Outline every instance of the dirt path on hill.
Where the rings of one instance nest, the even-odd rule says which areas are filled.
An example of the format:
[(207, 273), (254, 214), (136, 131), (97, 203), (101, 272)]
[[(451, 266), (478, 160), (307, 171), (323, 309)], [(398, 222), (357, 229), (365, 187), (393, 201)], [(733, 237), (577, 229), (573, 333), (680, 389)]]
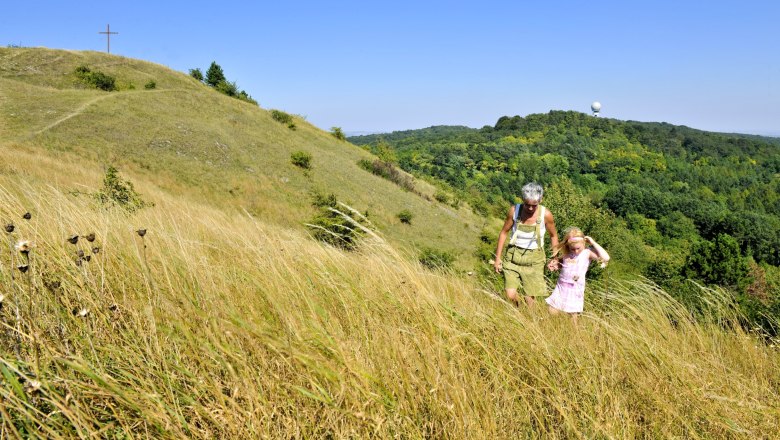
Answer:
[(58, 119), (44, 127), (28, 135), (26, 138), (29, 139), (41, 134), (63, 123), (72, 118), (81, 114), (89, 107), (94, 104), (105, 99), (122, 96), (132, 93), (157, 93), (180, 92), (184, 92), (189, 91), (186, 89), (166, 89), (162, 90), (129, 91), (112, 93), (96, 97), (82, 104), (72, 112)]

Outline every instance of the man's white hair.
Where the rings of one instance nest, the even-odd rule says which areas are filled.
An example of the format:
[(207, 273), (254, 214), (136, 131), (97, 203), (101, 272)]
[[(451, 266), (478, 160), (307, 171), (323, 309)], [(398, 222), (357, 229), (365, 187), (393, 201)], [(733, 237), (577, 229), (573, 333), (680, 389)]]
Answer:
[(538, 201), (537, 202), (541, 200), (544, 192), (543, 187), (539, 184), (535, 182), (530, 182), (523, 186), (521, 190), (522, 199), (532, 201)]

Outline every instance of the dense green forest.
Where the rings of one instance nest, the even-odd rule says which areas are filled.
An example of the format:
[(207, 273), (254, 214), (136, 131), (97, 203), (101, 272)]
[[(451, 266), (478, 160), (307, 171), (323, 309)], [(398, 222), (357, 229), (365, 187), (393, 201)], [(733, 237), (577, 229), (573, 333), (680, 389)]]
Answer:
[[(753, 325), (757, 323), (765, 330), (776, 335), (773, 320), (780, 316), (780, 143), (775, 138), (707, 132), (665, 123), (649, 123), (599, 118), (576, 112), (553, 111), (549, 113), (499, 118), (495, 125), (476, 129), (459, 126), (441, 126), (376, 135), (352, 137), (348, 140), (375, 153), (383, 161), (396, 165), (417, 177), (439, 184), (443, 196), (436, 199), (455, 206), (464, 201), (484, 215), (503, 217), (510, 203), (515, 203), (522, 185), (535, 180), (546, 186), (545, 204), (554, 208), (559, 228), (575, 224), (604, 242), (621, 263), (615, 270), (625, 276), (644, 275), (682, 297), (697, 310), (703, 309), (694, 297), (687, 297), (692, 281), (729, 288)], [(485, 231), (481, 250), (487, 257), (498, 231)]]

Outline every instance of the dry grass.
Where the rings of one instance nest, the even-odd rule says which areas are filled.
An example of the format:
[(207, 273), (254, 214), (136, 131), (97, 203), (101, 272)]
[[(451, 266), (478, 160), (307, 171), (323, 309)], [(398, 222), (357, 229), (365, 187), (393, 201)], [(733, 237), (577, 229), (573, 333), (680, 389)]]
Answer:
[[(0, 319), (1, 437), (207, 438), (739, 438), (770, 438), (780, 430), (780, 358), (778, 351), (731, 327), (734, 318), (719, 292), (701, 290), (721, 312), (710, 324), (691, 322), (682, 307), (665, 294), (641, 282), (592, 289), (579, 331), (566, 320), (518, 312), (492, 293), (462, 278), (427, 272), (400, 256), (380, 238), (370, 239), (359, 254), (347, 254), (321, 246), (298, 233), (262, 223), (253, 218), (163, 196), (156, 198), (157, 206), (129, 217), (120, 211), (99, 211), (87, 199), (64, 195), (58, 188), (20, 184), (17, 176), (0, 176), (0, 220), (16, 224), (13, 238), (5, 234), (0, 283), (5, 299)], [(11, 268), (25, 258), (6, 246), (21, 239), (35, 241), (27, 274)], [(95, 243), (69, 244), (65, 238), (95, 232)], [(95, 244), (102, 248), (89, 262), (75, 263), (79, 248), (88, 254)], [(20, 217), (28, 210), (34, 215), (28, 222)], [(135, 231), (142, 227), (149, 231), (142, 239)]]
[[(401, 190), (392, 183), (360, 168), (357, 161), (375, 158), (356, 146), (336, 140), (332, 135), (295, 116), (296, 131), (274, 120), (267, 110), (217, 93), (186, 75), (154, 64), (95, 52), (76, 52), (44, 49), (0, 48), (0, 149), (11, 148), (57, 159), (80, 160), (83, 168), (91, 168), (97, 175), (106, 165), (114, 165), (134, 182), (143, 183), (214, 206), (247, 211), (266, 222), (304, 230), (303, 223), (313, 217), (310, 192), (331, 193), (362, 212), (368, 211), (373, 222), (387, 234), (387, 239), (397, 247), (431, 246), (457, 255), (459, 268), (470, 271), (474, 263), (473, 253), (484, 221), (464, 206), (458, 210)], [(76, 81), (72, 71), (82, 63), (116, 77), (121, 90), (110, 92), (86, 89)], [(294, 151), (305, 151), (313, 156), (311, 170), (304, 172), (289, 161)], [(406, 208), (416, 216), (413, 225), (402, 224), (395, 215)], [(425, 182), (418, 182), (415, 187), (430, 198), (436, 189)], [(157, 82), (156, 90), (144, 90), (142, 85), (152, 78)], [(121, 85), (135, 83), (134, 91)]]

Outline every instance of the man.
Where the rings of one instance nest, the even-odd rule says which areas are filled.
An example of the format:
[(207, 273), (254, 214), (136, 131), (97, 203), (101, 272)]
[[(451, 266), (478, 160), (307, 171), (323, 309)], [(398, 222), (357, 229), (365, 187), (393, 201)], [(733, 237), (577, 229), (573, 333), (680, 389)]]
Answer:
[[(506, 294), (509, 300), (518, 305), (518, 292), (522, 293), (525, 303), (533, 307), (536, 297), (547, 295), (543, 269), (547, 260), (544, 250), (544, 234), (549, 233), (553, 248), (558, 247), (558, 236), (552, 213), (540, 204), (543, 196), (543, 187), (537, 183), (532, 182), (522, 186), (521, 193), (523, 203), (511, 206), (499, 235), (494, 264), (495, 272), (504, 274)], [(506, 257), (502, 261), (502, 251), (508, 235), (510, 239)], [(547, 264), (548, 269), (553, 270), (557, 269), (557, 260), (551, 259)]]

